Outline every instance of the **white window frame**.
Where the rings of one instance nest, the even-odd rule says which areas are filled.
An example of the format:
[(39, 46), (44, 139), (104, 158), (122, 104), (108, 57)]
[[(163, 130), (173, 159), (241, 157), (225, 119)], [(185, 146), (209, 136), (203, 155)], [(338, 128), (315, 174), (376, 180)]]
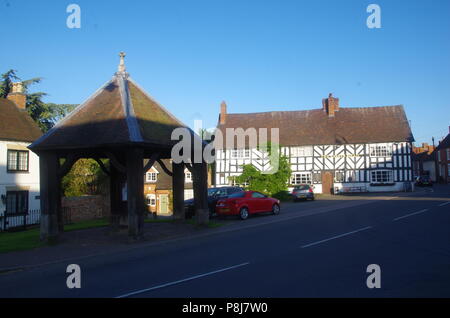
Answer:
[(29, 172), (29, 151), (17, 149), (7, 149), (7, 172)]
[(291, 158), (296, 157), (309, 157), (313, 155), (313, 148), (310, 146), (306, 146), (302, 147), (291, 147), (290, 150), (290, 156)]
[(293, 185), (308, 184), (312, 184), (312, 173), (310, 172), (296, 172), (291, 175), (291, 184)]
[(186, 168), (184, 172), (185, 174), (185, 183), (191, 183), (193, 182), (192, 175), (191, 171), (190, 171), (187, 169)]
[(371, 170), (370, 173), (370, 179), (372, 184), (387, 184), (394, 183), (394, 175), (393, 170), (379, 169), (375, 170)]
[(240, 148), (242, 149), (232, 149), (231, 152), (231, 159), (246, 159), (250, 158), (250, 149), (244, 149)]
[(155, 207), (156, 205), (156, 195), (154, 194), (147, 194), (146, 197), (147, 201), (147, 205), (150, 206)]
[(369, 150), (370, 157), (391, 157), (392, 155), (392, 145), (383, 145), (377, 144), (379, 145), (370, 145)]
[(146, 173), (146, 182), (149, 183), (156, 183), (158, 178), (158, 172), (154, 171), (150, 171)]

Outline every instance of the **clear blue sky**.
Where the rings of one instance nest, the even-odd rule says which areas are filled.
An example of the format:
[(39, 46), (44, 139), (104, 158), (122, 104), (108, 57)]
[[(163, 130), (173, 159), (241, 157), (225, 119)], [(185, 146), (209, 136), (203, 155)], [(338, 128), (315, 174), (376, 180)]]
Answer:
[[(437, 140), (447, 134), (450, 121), (450, 1), (352, 0), (309, 1), (217, 0), (140, 1), (60, 0), (0, 0), (0, 72), (15, 68), (23, 79), (39, 76), (45, 80), (34, 89), (49, 93), (45, 101), (59, 103), (80, 103), (111, 77), (118, 66), (118, 51), (127, 51), (126, 65), (131, 76), (149, 93), (185, 123), (192, 126), (194, 119), (202, 119), (208, 128), (216, 125), (220, 101), (226, 100), (229, 112), (250, 112), (320, 108), (322, 98), (332, 91), (344, 107), (378, 106), (404, 104), (417, 142), (430, 142), (433, 135)], [(71, 2), (81, 6), (81, 29), (66, 28), (66, 8)], [(368, 29), (366, 8), (372, 2), (381, 6), (382, 29)]]

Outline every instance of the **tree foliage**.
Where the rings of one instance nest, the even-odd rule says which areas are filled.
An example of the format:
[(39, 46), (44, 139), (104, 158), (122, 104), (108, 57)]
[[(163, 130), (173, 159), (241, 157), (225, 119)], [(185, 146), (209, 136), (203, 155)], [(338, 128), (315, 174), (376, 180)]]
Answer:
[[(241, 185), (245, 185), (244, 187), (249, 190), (261, 192), (276, 197), (280, 196), (288, 190), (288, 182), (292, 172), (290, 166), (287, 156), (280, 155), (279, 146), (273, 147), (267, 147), (270, 156), (274, 156), (278, 157), (278, 162), (279, 166), (277, 172), (270, 174), (265, 174), (260, 171), (250, 164), (244, 165), (242, 166), (243, 170), (242, 175), (231, 177), (234, 182)], [(271, 153), (270, 149), (275, 150), (275, 153)]]
[[(39, 77), (35, 77), (27, 80), (22, 81), (24, 92), (26, 95), (26, 109), (33, 120), (38, 124), (42, 131), (46, 132), (56, 124), (56, 122), (63, 118), (67, 114), (73, 110), (76, 105), (68, 104), (62, 104), (46, 103), (42, 100), (47, 94), (43, 92), (36, 92), (30, 93), (29, 88), (33, 85), (40, 83), (43, 79)], [(22, 80), (17, 75), (15, 70), (10, 70), (1, 75), (0, 86), (0, 98), (6, 98), (11, 91), (13, 82)]]
[[(91, 159), (79, 159), (73, 166), (69, 173), (64, 176), (62, 180), (62, 192), (64, 196), (69, 197), (87, 195), (91, 195), (104, 194), (108, 192), (108, 176), (103, 171), (95, 160)], [(104, 161), (105, 166), (108, 166), (108, 162)]]
[(19, 80), (19, 79), (16, 74), (16, 71), (12, 69), (1, 75), (0, 86), (0, 98), (6, 98), (9, 93), (11, 92), (12, 88), (12, 84), (14, 80)]
[[(11, 69), (0, 76), (0, 98), (6, 98), (11, 91), (13, 82), (22, 81), (24, 92), (26, 95), (26, 109), (31, 117), (39, 126), (44, 133), (52, 128), (57, 122), (63, 118), (77, 106), (70, 104), (66, 104), (44, 103), (43, 98), (48, 95), (44, 92), (30, 92), (30, 87), (37, 84), (41, 83), (42, 78), (37, 77), (26, 80), (21, 80), (17, 75), (17, 71)], [(62, 191), (64, 196), (75, 196), (106, 193), (108, 188), (108, 178), (95, 160), (89, 159), (80, 159), (74, 165), (69, 173), (62, 179)]]

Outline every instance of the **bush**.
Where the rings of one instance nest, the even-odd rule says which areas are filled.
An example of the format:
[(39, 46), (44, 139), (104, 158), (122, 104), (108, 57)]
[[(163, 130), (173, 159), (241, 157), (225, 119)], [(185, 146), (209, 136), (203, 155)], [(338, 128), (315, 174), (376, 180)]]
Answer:
[(269, 146), (266, 149), (276, 150), (274, 154), (270, 154), (271, 158), (275, 157), (275, 160), (278, 159), (278, 169), (275, 173), (265, 174), (258, 170), (251, 164), (243, 165), (243, 170), (242, 175), (230, 178), (237, 184), (247, 184), (246, 189), (256, 191), (262, 192), (274, 197), (278, 195), (284, 200), (288, 200), (288, 196), (287, 192), (289, 179), (292, 171), (287, 157), (280, 154), (279, 146), (273, 148)]
[(288, 191), (281, 191), (271, 196), (281, 201), (285, 201), (284, 202), (288, 201), (292, 201), (293, 198), (292, 197), (291, 193)]

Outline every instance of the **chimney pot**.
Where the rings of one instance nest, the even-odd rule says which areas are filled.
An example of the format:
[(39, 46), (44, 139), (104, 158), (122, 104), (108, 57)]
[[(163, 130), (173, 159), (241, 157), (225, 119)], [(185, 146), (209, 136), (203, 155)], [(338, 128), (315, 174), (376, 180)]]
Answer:
[(26, 109), (26, 94), (24, 94), (23, 82), (18, 82), (16, 83), (12, 83), (12, 92), (8, 94), (7, 99), (15, 103), (16, 106), (20, 109)]

